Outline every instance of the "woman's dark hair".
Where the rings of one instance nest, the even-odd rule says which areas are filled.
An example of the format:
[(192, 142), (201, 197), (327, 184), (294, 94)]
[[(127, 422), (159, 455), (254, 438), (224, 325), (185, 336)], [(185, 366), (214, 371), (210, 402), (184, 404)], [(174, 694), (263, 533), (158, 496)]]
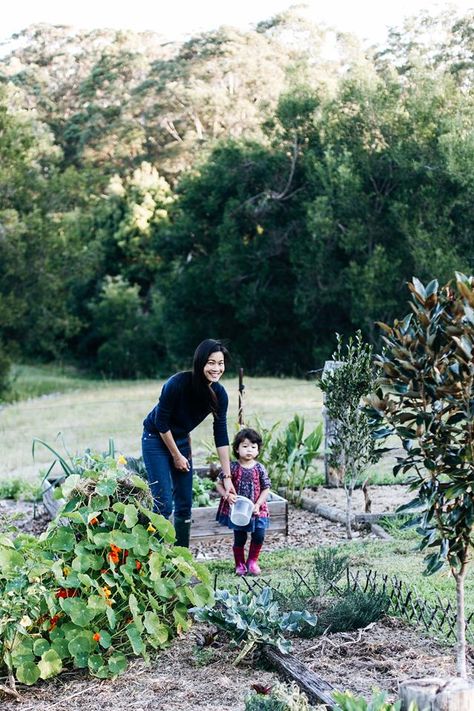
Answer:
[(193, 389), (198, 398), (209, 402), (212, 412), (217, 415), (217, 398), (215, 393), (211, 387), (209, 381), (205, 378), (203, 370), (211, 354), (219, 351), (223, 354), (225, 366), (227, 366), (228, 359), (230, 358), (228, 350), (220, 341), (212, 339), (206, 339), (199, 344), (194, 352), (192, 371), (192, 383)]
[(248, 439), (252, 443), (258, 445), (259, 453), (262, 445), (262, 437), (258, 432), (253, 429), (249, 428), (244, 428), (239, 431), (236, 435), (233, 441), (232, 446), (232, 450), (235, 456), (238, 457), (238, 448), (240, 444), (245, 440), (243, 439)]

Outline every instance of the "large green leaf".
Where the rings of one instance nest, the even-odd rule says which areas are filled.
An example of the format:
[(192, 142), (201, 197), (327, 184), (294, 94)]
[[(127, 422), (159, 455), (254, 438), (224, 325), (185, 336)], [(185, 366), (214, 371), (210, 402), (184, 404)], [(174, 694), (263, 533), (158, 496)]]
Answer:
[(114, 652), (108, 660), (108, 665), (110, 670), (113, 675), (117, 675), (123, 673), (126, 669), (128, 664), (125, 655), (119, 652)]
[(31, 685), (35, 684), (40, 677), (41, 673), (40, 669), (38, 665), (32, 662), (26, 662), (16, 668), (16, 677), (18, 681), (27, 685)]
[(58, 654), (53, 648), (43, 654), (40, 661), (38, 662), (38, 666), (40, 670), (40, 675), (42, 679), (46, 679), (59, 674), (62, 669), (62, 662), (61, 658)]
[(65, 613), (69, 616), (74, 625), (81, 627), (87, 627), (89, 624), (96, 615), (98, 611), (88, 608), (86, 601), (76, 598), (60, 599), (60, 604)]
[(141, 654), (144, 650), (144, 644), (140, 632), (134, 624), (127, 625), (126, 633), (132, 647), (134, 653), (137, 655)]
[(0, 546), (0, 569), (4, 575), (13, 572), (16, 568), (21, 567), (24, 563), (24, 558), (22, 554), (14, 549)]
[(160, 644), (164, 644), (168, 641), (169, 637), (169, 629), (166, 625), (162, 623), (158, 615), (154, 612), (146, 612), (144, 616), (144, 624), (145, 628), (149, 634), (153, 636)]
[(127, 504), (124, 508), (124, 519), (125, 525), (129, 528), (133, 528), (137, 524), (138, 518), (138, 512), (136, 507), (132, 504)]
[(70, 654), (75, 657), (79, 655), (83, 655), (87, 654), (91, 651), (92, 645), (92, 634), (90, 630), (82, 631), (70, 640), (68, 647)]

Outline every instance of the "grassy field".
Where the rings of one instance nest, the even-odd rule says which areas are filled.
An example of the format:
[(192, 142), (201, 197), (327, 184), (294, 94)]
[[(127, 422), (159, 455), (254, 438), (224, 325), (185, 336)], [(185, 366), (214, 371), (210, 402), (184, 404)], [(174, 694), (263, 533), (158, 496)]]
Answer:
[[(376, 570), (391, 577), (395, 576), (406, 583), (415, 590), (420, 598), (436, 604), (437, 596), (444, 600), (449, 600), (456, 605), (455, 583), (447, 567), (431, 576), (425, 576), (423, 558), (425, 554), (415, 550), (417, 537), (409, 541), (403, 540), (390, 542), (378, 541), (349, 542), (337, 547), (339, 552), (348, 555), (350, 567)], [(294, 584), (292, 571), (297, 570), (303, 573), (311, 568), (315, 551), (310, 549), (297, 549), (262, 554), (262, 567), (266, 578), (277, 581), (281, 585), (287, 577), (290, 590)], [(236, 578), (230, 560), (208, 563), (208, 567), (217, 578), (218, 587), (233, 589), (236, 585)], [(471, 565), (467, 575), (465, 589), (466, 615), (474, 611), (474, 569)]]
[[(44, 447), (36, 446), (34, 462), (32, 455), (32, 444), (35, 437), (43, 440), (62, 453), (79, 454), (87, 448), (102, 451), (107, 450), (109, 438), (114, 440), (117, 450), (127, 455), (137, 456), (140, 452), (140, 442), (143, 419), (157, 401), (163, 381), (148, 380), (126, 381), (107, 381), (82, 377), (69, 370), (45, 366), (22, 366), (15, 370), (15, 389), (21, 399), (0, 409), (0, 479), (20, 477), (32, 481), (52, 460), (52, 454)], [(322, 418), (322, 393), (314, 382), (289, 378), (248, 378), (244, 380), (244, 414), (246, 423), (253, 424), (256, 417), (267, 427), (279, 422), (282, 427), (297, 413), (305, 417), (307, 434)], [(193, 433), (193, 449), (195, 465), (204, 464), (207, 451), (203, 445), (203, 441), (212, 441), (212, 418), (208, 417)], [(237, 426), (238, 410), (238, 378), (226, 373), (222, 381), (229, 395), (229, 433), (231, 437)], [(392, 482), (392, 459), (387, 458), (372, 468), (374, 482)], [(323, 481), (323, 463), (319, 462), (316, 480)]]
[[(0, 477), (33, 477), (51, 461), (51, 454), (44, 448), (37, 446), (34, 463), (32, 457), (32, 443), (34, 438), (42, 439), (60, 451), (76, 454), (88, 447), (102, 451), (107, 449), (109, 438), (113, 438), (118, 450), (129, 455), (139, 455), (143, 419), (159, 398), (162, 381), (149, 380), (109, 382), (84, 378), (53, 368), (29, 366), (18, 369), (14, 386), (24, 399), (5, 406), (0, 411)], [(284, 426), (297, 412), (306, 418), (308, 432), (321, 418), (322, 394), (314, 383), (295, 379), (261, 378), (245, 378), (244, 411), (246, 421), (258, 416), (266, 426), (278, 421)], [(193, 432), (193, 450), (196, 463), (204, 463), (206, 452), (201, 441), (212, 439), (212, 417), (208, 419)], [(238, 379), (227, 374), (222, 381), (229, 394), (229, 434), (233, 434), (238, 413)]]

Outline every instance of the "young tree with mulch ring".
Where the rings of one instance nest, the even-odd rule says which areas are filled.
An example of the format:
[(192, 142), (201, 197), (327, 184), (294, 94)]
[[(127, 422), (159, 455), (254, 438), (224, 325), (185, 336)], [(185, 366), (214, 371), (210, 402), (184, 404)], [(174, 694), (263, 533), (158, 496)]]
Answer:
[(456, 272), (455, 283), (440, 288), (437, 281), (431, 281), (426, 287), (415, 277), (410, 284), (412, 313), (391, 326), (380, 323), (386, 348), (378, 358), (384, 375), (380, 383), (381, 389), (371, 401), (375, 418), (386, 421), (402, 440), (406, 454), (394, 469), (394, 473), (413, 471), (412, 490), (418, 489), (417, 496), (400, 510), (416, 512), (413, 522), (423, 534), (419, 549), (432, 549), (425, 559), (427, 575), (437, 572), (447, 560), (456, 583), (457, 599), (457, 670), (460, 676), (466, 677), (466, 657), (464, 583), (473, 542), (474, 508), (474, 278)]
[(361, 404), (363, 399), (375, 390), (375, 377), (373, 364), (372, 347), (363, 341), (359, 330), (354, 338), (349, 339), (344, 351), (342, 337), (338, 334), (338, 345), (332, 359), (335, 363), (334, 369), (323, 373), (320, 384), (321, 389), (326, 393), (325, 406), (329, 417), (333, 422), (334, 427), (330, 447), (330, 463), (342, 470), (342, 479), (346, 494), (346, 530), (348, 539), (352, 539), (351, 515), (353, 491), (357, 483), (361, 483), (362, 477), (369, 466), (377, 461), (383, 452), (372, 435), (370, 420)]

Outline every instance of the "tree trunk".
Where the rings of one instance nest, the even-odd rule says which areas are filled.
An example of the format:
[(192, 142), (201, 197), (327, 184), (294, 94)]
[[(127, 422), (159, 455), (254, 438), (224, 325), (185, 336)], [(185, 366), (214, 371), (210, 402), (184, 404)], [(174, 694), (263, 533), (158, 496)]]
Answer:
[[(331, 444), (334, 438), (336, 423), (328, 415), (323, 402), (323, 416), (325, 428), (325, 449), (324, 458), (325, 482), (327, 486), (336, 487), (343, 485), (343, 471), (342, 467), (331, 462)], [(341, 366), (341, 363), (337, 361), (330, 360), (325, 362), (323, 373), (323, 378), (325, 373), (329, 372)], [(324, 402), (326, 399), (326, 395), (324, 392)]]
[(457, 631), (457, 641), (456, 658), (458, 675), (463, 678), (467, 678), (466, 659), (466, 638), (465, 629), (466, 625), (465, 616), (464, 591), (464, 585), (467, 566), (463, 563), (458, 574), (453, 572), (456, 583), (457, 617), (456, 625)]
[(474, 707), (474, 686), (465, 679), (457, 678), (444, 679), (435, 677), (409, 680), (400, 683), (399, 690), (402, 711), (408, 711), (411, 702), (415, 702), (419, 711), (471, 711)]
[(351, 513), (352, 503), (352, 493), (353, 491), (351, 487), (346, 490), (346, 528), (347, 538), (352, 541), (352, 528), (351, 524), (352, 518), (351, 520), (352, 511)]

